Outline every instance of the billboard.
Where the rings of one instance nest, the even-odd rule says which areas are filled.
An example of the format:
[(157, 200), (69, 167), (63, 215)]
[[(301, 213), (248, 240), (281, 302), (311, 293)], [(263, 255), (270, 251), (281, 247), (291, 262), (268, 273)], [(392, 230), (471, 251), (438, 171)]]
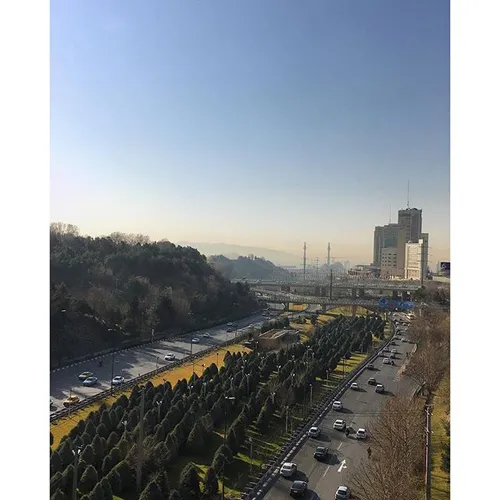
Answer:
[(382, 309), (393, 310), (397, 309), (400, 310), (410, 310), (414, 308), (414, 303), (410, 301), (393, 300), (383, 297), (378, 301), (378, 307)]
[(443, 272), (450, 272), (450, 263), (449, 261), (447, 262), (440, 262), (440, 271)]

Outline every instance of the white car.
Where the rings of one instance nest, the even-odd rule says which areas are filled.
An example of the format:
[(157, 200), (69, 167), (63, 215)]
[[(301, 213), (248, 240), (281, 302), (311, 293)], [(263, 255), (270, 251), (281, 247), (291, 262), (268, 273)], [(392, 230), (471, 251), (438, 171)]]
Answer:
[(397, 354), (396, 353), (397, 351), (394, 347), (392, 350), (391, 348), (391, 353)]
[(308, 434), (309, 437), (313, 437), (315, 438), (319, 437), (321, 432), (319, 428), (319, 427), (314, 426), (309, 429)]
[(356, 433), (356, 438), (359, 439), (365, 439), (367, 438), (367, 434), (365, 429), (363, 428), (359, 428)]
[(192, 338), (191, 342), (194, 343), (199, 343), (200, 341), (200, 339), (196, 337)]
[(173, 353), (167, 353), (166, 357), (165, 355), (165, 360), (169, 361), (174, 360), (175, 360), (175, 354)]
[(124, 378), (123, 376), (118, 376), (120, 375), (116, 376), (112, 379), (112, 385), (119, 385), (123, 383), (125, 379)]
[(339, 486), (335, 494), (335, 500), (343, 500), (351, 498), (351, 493), (349, 488), (345, 486)]
[(86, 386), (92, 386), (96, 384), (98, 380), (97, 377), (93, 376), (91, 377), (89, 377), (83, 381), (83, 385)]
[(384, 358), (383, 360), (383, 364), (390, 364), (390, 359), (388, 358)]
[(285, 462), (282, 466), (280, 470), (280, 474), (284, 477), (290, 477), (294, 475), (297, 471), (297, 464), (290, 462)]
[(377, 384), (375, 391), (377, 393), (383, 393), (385, 389), (383, 384)]
[(334, 429), (344, 431), (346, 427), (346, 423), (345, 421), (341, 419), (337, 419), (336, 421), (335, 419), (334, 426), (333, 424)]
[(352, 384), (351, 382), (350, 388), (353, 390), (359, 390), (359, 386), (358, 383), (354, 382)]
[(391, 352), (389, 356), (392, 360), (393, 359), (396, 357), (396, 354), (392, 352)]
[(332, 409), (338, 411), (342, 410), (343, 408), (342, 402), (337, 400), (338, 401), (334, 401), (332, 405)]
[(205, 333), (201, 336), (204, 338), (210, 338), (210, 334), (209, 333)]

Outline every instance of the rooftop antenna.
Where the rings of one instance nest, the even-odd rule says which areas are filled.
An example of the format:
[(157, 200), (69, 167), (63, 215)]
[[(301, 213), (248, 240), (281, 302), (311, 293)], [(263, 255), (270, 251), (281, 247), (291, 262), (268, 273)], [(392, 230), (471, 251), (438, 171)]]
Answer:
[(407, 192), (407, 209), (410, 209), (410, 182), (408, 179)]
[(327, 264), (329, 268), (331, 260), (330, 258), (331, 254), (331, 249), (330, 242), (328, 243), (327, 252)]
[(306, 242), (304, 242), (303, 251), (303, 272), (304, 282), (306, 278)]
[(392, 209), (391, 205), (390, 207), (390, 211), (389, 220), (389, 224), (391, 224)]

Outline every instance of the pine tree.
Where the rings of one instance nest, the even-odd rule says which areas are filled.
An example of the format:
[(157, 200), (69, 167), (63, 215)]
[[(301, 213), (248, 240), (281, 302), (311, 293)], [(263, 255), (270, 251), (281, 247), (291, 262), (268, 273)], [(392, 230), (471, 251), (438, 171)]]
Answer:
[(203, 449), (204, 445), (204, 434), (202, 425), (197, 421), (196, 421), (188, 437), (187, 442), (187, 448), (188, 452), (192, 455), (196, 455), (200, 453)]
[(99, 479), (97, 471), (93, 465), (86, 466), (86, 468), (81, 478), (80, 483), (80, 488), (84, 493), (88, 493), (93, 490)]
[(148, 483), (146, 487), (142, 492), (138, 500), (163, 500), (164, 498), (163, 493), (162, 495), (161, 489), (157, 482), (154, 480)]
[(179, 481), (180, 492), (183, 499), (196, 498), (200, 497), (200, 482), (197, 471), (193, 463), (189, 463), (189, 464), (185, 466), (181, 473)]
[(213, 467), (209, 467), (206, 472), (203, 483), (204, 487), (203, 490), (205, 494), (210, 495), (216, 495), (218, 492), (218, 482), (217, 475)]

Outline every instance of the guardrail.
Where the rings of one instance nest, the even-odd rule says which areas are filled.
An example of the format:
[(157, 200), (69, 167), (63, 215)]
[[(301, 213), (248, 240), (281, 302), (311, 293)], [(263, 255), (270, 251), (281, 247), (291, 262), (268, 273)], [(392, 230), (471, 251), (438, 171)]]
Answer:
[(265, 464), (267, 470), (260, 475), (257, 482), (250, 482), (241, 496), (242, 500), (258, 500), (265, 495), (279, 473), (279, 469), (283, 462), (290, 460), (299, 449), (306, 436), (306, 430), (313, 426), (318, 425), (320, 420), (324, 418), (326, 414), (330, 409), (333, 401), (340, 397), (349, 386), (351, 382), (357, 378), (368, 364), (372, 362), (376, 359), (380, 351), (388, 345), (394, 333), (394, 326), (391, 321), (391, 334), (384, 344), (379, 347), (347, 376), (341, 385), (328, 394), (310, 410), (308, 420), (299, 425), (287, 442), (283, 447), (281, 452)]
[(52, 423), (63, 417), (68, 416), (77, 411), (89, 405), (104, 399), (115, 393), (128, 389), (161, 373), (166, 372), (183, 364), (187, 364), (214, 351), (219, 350), (239, 342), (245, 338), (248, 338), (248, 332), (245, 332), (232, 339), (199, 352), (168, 364), (109, 389), (104, 390), (97, 394), (89, 397), (80, 402), (75, 404), (70, 407), (58, 410), (50, 414), (50, 422)]

